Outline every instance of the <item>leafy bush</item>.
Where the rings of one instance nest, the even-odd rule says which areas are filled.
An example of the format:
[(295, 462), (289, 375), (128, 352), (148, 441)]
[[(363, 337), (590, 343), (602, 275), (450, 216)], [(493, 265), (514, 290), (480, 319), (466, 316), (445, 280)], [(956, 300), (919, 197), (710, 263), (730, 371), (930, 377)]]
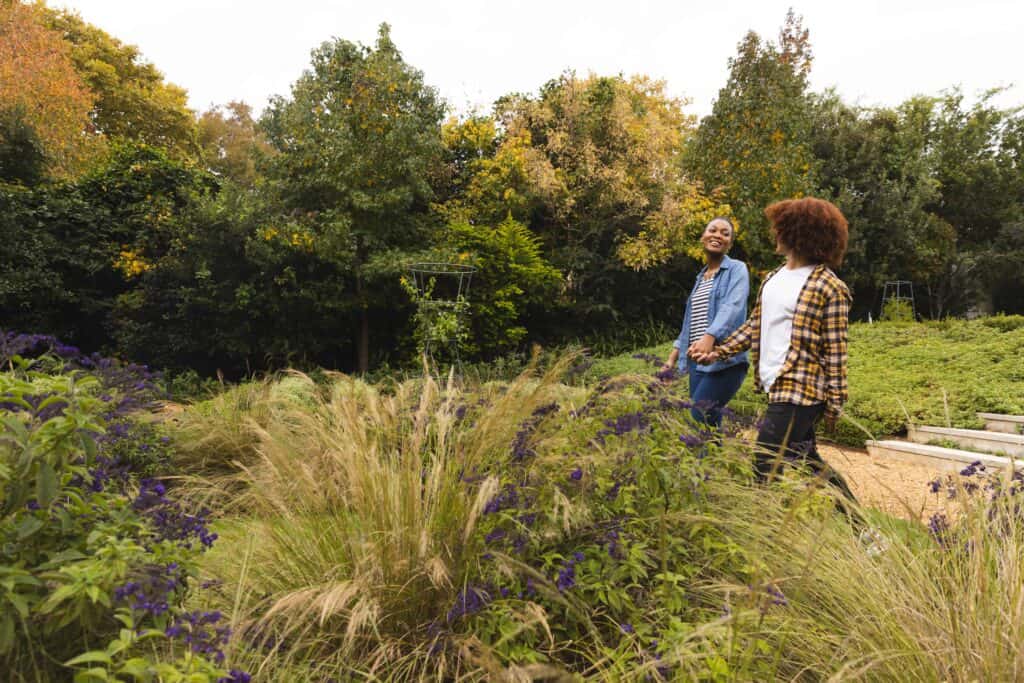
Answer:
[[(231, 675), (220, 667), (221, 648), (198, 649), (173, 628), (200, 554), (216, 537), (207, 530), (207, 512), (191, 512), (167, 495), (163, 484), (144, 476), (164, 469), (167, 443), (151, 425), (136, 423), (134, 413), (152, 401), (154, 385), (142, 369), (83, 354), (46, 337), (0, 333), (7, 371), (0, 373), (0, 534), (4, 554), (0, 555), (0, 666), (15, 680), (51, 681), (71, 676), (60, 663), (79, 669), (75, 681), (125, 680), (159, 676), (164, 680), (215, 681)], [(49, 348), (58, 353), (27, 360), (13, 351), (33, 353)], [(82, 654), (82, 650), (110, 641), (109, 647)], [(188, 634), (194, 644), (198, 628)]]
[(914, 313), (912, 304), (908, 301), (903, 299), (890, 299), (886, 303), (879, 318), (883, 322), (914, 322)]

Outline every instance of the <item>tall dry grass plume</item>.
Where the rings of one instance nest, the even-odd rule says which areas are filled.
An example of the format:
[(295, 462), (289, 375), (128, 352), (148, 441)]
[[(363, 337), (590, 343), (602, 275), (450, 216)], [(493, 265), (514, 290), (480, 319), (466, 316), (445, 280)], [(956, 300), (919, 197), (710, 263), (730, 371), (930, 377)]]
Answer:
[(228, 491), (240, 492), (224, 509), (244, 510), (244, 518), (225, 523), (221, 548), (249, 547), (243, 558), (235, 550), (209, 556), (212, 572), (236, 588), (230, 607), (240, 638), (248, 640), (250, 659), (262, 646), (265, 656), (252, 663), (262, 680), (287, 680), (291, 664), (337, 672), (340, 664), (369, 672), (404, 671), (411, 677), (458, 678), (461, 674), (456, 658), (416, 651), (424, 630), (441, 622), (481, 552), (472, 534), (485, 505), (498, 490), (499, 482), (488, 465), (505, 456), (519, 425), (537, 408), (571, 391), (557, 381), (574, 358), (568, 356), (539, 378), (530, 368), (510, 384), (476, 387), (471, 400), (486, 404), (486, 408), (465, 405), (463, 390), (450, 377), (444, 384), (430, 376), (402, 382), (387, 392), (352, 377), (332, 374), (324, 387), (299, 373), (290, 373), (288, 397), (275, 396), (272, 386), (260, 386), (261, 399), (249, 407), (254, 416), (240, 432), (253, 439), (250, 455), (231, 458), (239, 470), (224, 483)]

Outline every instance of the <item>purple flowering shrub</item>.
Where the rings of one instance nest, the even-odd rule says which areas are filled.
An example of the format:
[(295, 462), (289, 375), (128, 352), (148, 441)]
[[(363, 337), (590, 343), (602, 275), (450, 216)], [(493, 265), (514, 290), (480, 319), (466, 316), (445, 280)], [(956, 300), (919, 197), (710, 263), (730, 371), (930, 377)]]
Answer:
[[(683, 634), (682, 624), (700, 624), (722, 607), (706, 600), (697, 585), (725, 572), (744, 575), (745, 552), (710, 525), (676, 522), (667, 527), (665, 518), (697, 517), (710, 494), (706, 485), (711, 476), (747, 477), (749, 468), (731, 459), (712, 433), (695, 428), (689, 417), (689, 404), (672, 393), (672, 386), (657, 381), (613, 381), (600, 383), (584, 404), (572, 412), (545, 405), (522, 423), (501, 466), (502, 485), (487, 505), (477, 533), (484, 540), (479, 575), (459, 592), (449, 612), (430, 627), (435, 648), (446, 648), (461, 633), (471, 633), (496, 649), (509, 665), (548, 660), (573, 672), (585, 669), (571, 643), (600, 641), (598, 646), (616, 650), (624, 667), (645, 667), (671, 678), (672, 666), (661, 658)], [(554, 641), (541, 629), (522, 628), (524, 610), (532, 603), (543, 607)]]
[[(0, 334), (0, 350), (8, 361), (0, 377), (0, 587), (0, 669), (56, 680), (67, 678), (70, 671), (59, 663), (70, 659), (72, 667), (84, 669), (75, 680), (101, 680), (97, 665), (112, 679), (147, 670), (151, 678), (174, 671), (212, 682), (230, 675), (212, 651), (181, 640), (172, 628), (197, 570), (198, 555), (216, 539), (208, 527), (208, 512), (187, 510), (156, 481), (140, 478), (159, 468), (171, 445), (150, 426), (137, 424), (133, 415), (150, 407), (158, 391), (154, 377), (144, 369), (93, 356), (85, 356), (44, 336)], [(88, 645), (109, 642), (107, 649), (76, 656)], [(154, 647), (153, 636), (159, 636), (163, 644)]]

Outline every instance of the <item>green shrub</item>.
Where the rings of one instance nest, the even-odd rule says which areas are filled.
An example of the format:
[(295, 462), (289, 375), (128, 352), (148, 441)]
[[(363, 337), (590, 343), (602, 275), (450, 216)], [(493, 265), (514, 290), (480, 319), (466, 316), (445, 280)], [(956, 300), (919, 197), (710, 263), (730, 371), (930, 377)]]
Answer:
[[(51, 374), (32, 369), (30, 363), (15, 356), (0, 377), (0, 665), (11, 681), (66, 681), (76, 668), (75, 681), (128, 681), (149, 672), (151, 679), (212, 682), (228, 675), (211, 657), (224, 645), (215, 637), (207, 653), (175, 651), (170, 629), (184, 616), (178, 606), (188, 590), (201, 549), (212, 542), (203, 511), (188, 512), (165, 494), (164, 485), (137, 476), (161, 467), (163, 458), (155, 449), (167, 446), (151, 425), (135, 425), (140, 433), (131, 434), (133, 423), (109, 406), (130, 407), (133, 401), (114, 399), (111, 381), (128, 377), (116, 363), (104, 361), (100, 378), (79, 371)], [(106, 417), (118, 419), (112, 424), (125, 433), (105, 432)], [(37, 366), (60, 368), (62, 363), (46, 358)], [(134, 378), (129, 386), (145, 387), (147, 382)], [(192, 635), (206, 633), (206, 624)]]
[(914, 311), (912, 303), (904, 299), (891, 299), (886, 302), (880, 315), (879, 320), (883, 322), (913, 322), (915, 318)]

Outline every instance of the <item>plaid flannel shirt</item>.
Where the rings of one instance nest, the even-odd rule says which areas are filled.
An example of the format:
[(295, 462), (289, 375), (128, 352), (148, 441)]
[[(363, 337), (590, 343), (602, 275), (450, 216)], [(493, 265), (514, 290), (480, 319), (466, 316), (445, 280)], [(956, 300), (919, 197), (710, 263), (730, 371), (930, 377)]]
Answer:
[[(847, 378), (847, 337), (849, 308), (852, 300), (848, 287), (826, 265), (818, 265), (812, 272), (800, 293), (795, 310), (789, 352), (781, 369), (769, 392), (769, 401), (806, 405), (826, 403), (826, 416), (837, 417), (848, 397)], [(715, 348), (721, 359), (749, 349), (754, 370), (755, 387), (758, 392), (765, 391), (760, 381), (759, 358), (762, 296), (764, 285), (781, 267), (772, 271), (761, 285), (755, 306), (746, 322)]]

